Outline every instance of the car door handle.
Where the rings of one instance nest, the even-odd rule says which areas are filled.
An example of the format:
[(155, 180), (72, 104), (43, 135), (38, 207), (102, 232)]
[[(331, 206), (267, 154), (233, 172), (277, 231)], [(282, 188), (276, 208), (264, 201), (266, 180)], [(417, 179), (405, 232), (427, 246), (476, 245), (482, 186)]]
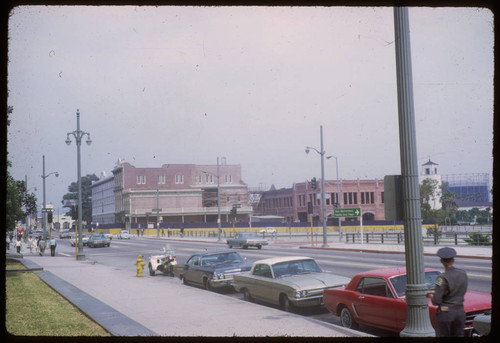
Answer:
[(358, 296), (358, 300), (362, 300), (366, 297), (363, 296)]

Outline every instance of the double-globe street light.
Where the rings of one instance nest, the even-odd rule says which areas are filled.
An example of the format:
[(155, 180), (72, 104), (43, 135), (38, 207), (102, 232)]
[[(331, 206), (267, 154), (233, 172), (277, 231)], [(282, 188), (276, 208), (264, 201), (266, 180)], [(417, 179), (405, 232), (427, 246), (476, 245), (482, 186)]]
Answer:
[(325, 153), (323, 146), (323, 128), (321, 124), (320, 129), (320, 151), (312, 147), (306, 147), (305, 152), (308, 154), (311, 149), (317, 152), (321, 157), (321, 202), (322, 210), (323, 232), (323, 247), (328, 247), (327, 240), (326, 216), (326, 212), (325, 193), (324, 188), (325, 190), (324, 175), (324, 158)]
[(53, 174), (57, 177), (59, 176), (59, 172), (52, 172), (48, 174), (45, 174), (45, 157), (43, 154), (43, 175), (41, 175), (41, 176), (43, 180), (43, 199), (42, 218), (43, 236), (45, 240), (47, 236), (46, 233), (46, 222), (47, 218), (46, 211), (47, 213), (46, 204), (46, 193), (45, 188), (46, 190), (45, 183), (45, 179), (49, 176)]
[(87, 135), (87, 139), (86, 142), (89, 146), (92, 142), (90, 138), (90, 133), (86, 132), (80, 130), (80, 114), (78, 108), (76, 114), (77, 122), (77, 130), (72, 132), (67, 133), (67, 138), (65, 142), (68, 146), (71, 144), (70, 135), (72, 135), (75, 137), (77, 148), (77, 172), (78, 194), (78, 225), (77, 229), (78, 237), (78, 246), (76, 259), (81, 260), (85, 259), (85, 255), (83, 253), (82, 228), (82, 201), (81, 178), (81, 155), (80, 151), (81, 141), (84, 136)]

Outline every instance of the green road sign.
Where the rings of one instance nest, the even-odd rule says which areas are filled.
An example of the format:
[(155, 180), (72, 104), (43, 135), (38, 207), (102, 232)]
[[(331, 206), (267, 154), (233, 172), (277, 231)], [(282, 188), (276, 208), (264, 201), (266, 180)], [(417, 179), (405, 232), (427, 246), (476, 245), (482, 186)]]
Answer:
[(359, 208), (336, 208), (338, 209), (334, 209), (333, 216), (334, 218), (349, 217), (357, 217), (361, 216), (361, 209)]

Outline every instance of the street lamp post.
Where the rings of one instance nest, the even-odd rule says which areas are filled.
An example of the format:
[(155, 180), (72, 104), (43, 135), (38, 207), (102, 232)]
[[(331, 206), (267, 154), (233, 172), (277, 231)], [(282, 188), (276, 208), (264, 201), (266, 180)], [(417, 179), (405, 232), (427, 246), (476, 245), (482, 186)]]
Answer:
[(404, 211), (405, 258), (407, 275), (406, 293), (407, 317), (405, 328), (399, 334), (403, 337), (417, 337), (434, 336), (435, 334), (429, 318), (428, 300), (426, 296), (427, 291), (424, 267), (420, 199), (417, 162), (415, 120), (414, 115), (413, 92), (408, 11), (408, 7), (394, 7), (394, 15), (397, 86), (400, 150)]
[(305, 152), (309, 153), (310, 149), (312, 149), (318, 153), (321, 157), (321, 201), (322, 211), (323, 231), (323, 247), (328, 247), (327, 240), (326, 216), (326, 212), (325, 193), (324, 188), (325, 190), (324, 163), (324, 158), (325, 152), (323, 146), (323, 128), (321, 124), (320, 129), (320, 152), (316, 148), (310, 147), (306, 147)]
[(45, 174), (45, 157), (43, 154), (43, 175), (41, 175), (41, 176), (43, 180), (43, 200), (42, 217), (43, 237), (46, 238), (46, 218), (47, 220), (46, 211), (46, 202), (45, 179), (49, 176), (53, 174), (57, 177), (59, 176), (58, 172), (52, 172), (48, 174)]
[[(331, 156), (333, 155), (325, 157), (328, 159), (333, 158), (335, 158), (336, 162), (336, 173), (337, 193), (337, 203), (336, 203), (338, 206), (340, 199), (340, 188), (339, 183), (338, 164), (338, 158), (335, 156)], [(339, 242), (342, 242), (342, 232), (341, 219), (343, 218), (338, 218), (339, 224)], [(333, 206), (335, 207), (335, 203), (332, 201)]]
[(80, 114), (78, 108), (76, 113), (77, 123), (77, 130), (72, 132), (67, 133), (67, 138), (65, 142), (68, 146), (71, 144), (70, 135), (72, 135), (75, 137), (77, 148), (77, 172), (78, 194), (78, 228), (77, 226), (78, 234), (78, 244), (77, 255), (76, 259), (81, 260), (85, 259), (85, 255), (83, 253), (82, 228), (82, 201), (81, 178), (81, 155), (80, 151), (81, 141), (84, 136), (87, 135), (87, 139), (86, 142), (89, 146), (92, 142), (90, 138), (90, 133), (86, 132), (80, 130)]

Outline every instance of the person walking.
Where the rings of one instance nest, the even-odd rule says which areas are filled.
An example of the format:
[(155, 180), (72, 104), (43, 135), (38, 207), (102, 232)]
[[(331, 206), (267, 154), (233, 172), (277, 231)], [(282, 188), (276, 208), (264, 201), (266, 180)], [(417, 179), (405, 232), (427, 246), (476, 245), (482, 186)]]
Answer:
[(52, 238), (49, 242), (50, 252), (51, 250), (51, 256), (55, 256), (56, 246), (57, 246), (57, 242), (55, 238)]
[(436, 279), (436, 283), (435, 292), (427, 294), (433, 304), (438, 306), (436, 317), (435, 332), (437, 337), (463, 337), (464, 333), (465, 313), (463, 304), (464, 300), (464, 296), (467, 290), (468, 280), (466, 272), (453, 266), (456, 252), (453, 248), (446, 247), (438, 250), (437, 254), (441, 262), (445, 269), (444, 273), (441, 273)]
[(33, 253), (33, 240), (31, 235), (29, 235), (28, 241), (28, 245), (30, 252), (31, 256)]
[(41, 256), (43, 256), (45, 248), (46, 248), (46, 242), (43, 237), (40, 237), (38, 244), (39, 254)]
[(16, 242), (16, 252), (19, 254), (21, 251), (21, 237), (18, 236)]

